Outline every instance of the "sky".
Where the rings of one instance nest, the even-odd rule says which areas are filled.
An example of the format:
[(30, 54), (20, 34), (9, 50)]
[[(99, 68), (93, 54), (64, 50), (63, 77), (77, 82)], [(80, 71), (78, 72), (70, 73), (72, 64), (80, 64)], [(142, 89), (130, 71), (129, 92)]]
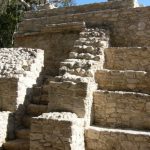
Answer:
[[(79, 5), (91, 3), (105, 2), (108, 0), (75, 0), (76, 4)], [(144, 6), (150, 6), (150, 0), (139, 0), (137, 1), (141, 4), (144, 4)]]

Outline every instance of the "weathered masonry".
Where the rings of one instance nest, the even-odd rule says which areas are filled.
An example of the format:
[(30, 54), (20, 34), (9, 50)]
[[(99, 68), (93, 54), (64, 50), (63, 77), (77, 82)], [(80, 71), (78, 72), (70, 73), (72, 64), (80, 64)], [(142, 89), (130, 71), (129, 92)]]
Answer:
[(0, 50), (0, 57), (2, 61), (0, 68), (0, 122), (1, 126), (0, 135), (0, 150), (150, 150), (150, 7), (139, 7), (137, 0), (110, 0), (107, 2), (87, 5), (53, 9), (41, 9), (37, 11), (29, 11), (24, 14), (24, 19), (19, 24), (18, 32), (14, 34), (15, 48)]

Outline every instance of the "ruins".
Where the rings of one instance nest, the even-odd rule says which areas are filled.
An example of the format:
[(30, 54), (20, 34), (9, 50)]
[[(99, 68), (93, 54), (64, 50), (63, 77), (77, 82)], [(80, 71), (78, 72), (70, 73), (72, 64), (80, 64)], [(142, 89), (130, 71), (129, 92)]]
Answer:
[(14, 48), (6, 48), (0, 49), (0, 113), (0, 123), (1, 127), (0, 134), (0, 150), (150, 150), (150, 46), (150, 7), (139, 7), (137, 0), (108, 0), (107, 2), (60, 8), (49, 9), (48, 4), (37, 11), (28, 11), (24, 14), (24, 18), (19, 24), (18, 30), (14, 35)]

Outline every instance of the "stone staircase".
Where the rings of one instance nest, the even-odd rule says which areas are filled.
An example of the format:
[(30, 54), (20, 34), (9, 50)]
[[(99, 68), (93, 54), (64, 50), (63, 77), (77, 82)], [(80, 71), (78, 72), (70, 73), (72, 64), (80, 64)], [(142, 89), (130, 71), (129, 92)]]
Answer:
[[(59, 76), (49, 80), (46, 84), (39, 86), (35, 85), (33, 88), (32, 98), (26, 109), (26, 113), (22, 119), (22, 128), (15, 130), (16, 140), (6, 142), (3, 146), (5, 150), (29, 150), (32, 142), (32, 150), (37, 149), (36, 143), (40, 137), (33, 136), (31, 128), (32, 117), (36, 117), (46, 112), (68, 112), (75, 113), (80, 118), (84, 118), (85, 134), (85, 150), (114, 150), (112, 149), (120, 150), (149, 150), (150, 148), (150, 103), (150, 85), (149, 76), (150, 66), (149, 54), (150, 48), (129, 47), (115, 48), (109, 48), (109, 33), (105, 30), (97, 28), (85, 28), (80, 34), (79, 40), (76, 40), (73, 48), (69, 55), (69, 58), (60, 63)], [(41, 143), (40, 147), (46, 148)], [(33, 126), (41, 127), (39, 124)]]
[(47, 85), (45, 84), (40, 86), (34, 85), (32, 91), (32, 96), (31, 100), (28, 104), (26, 108), (26, 111), (23, 117), (22, 118), (22, 126), (17, 129), (16, 128), (15, 135), (16, 139), (11, 141), (7, 141), (4, 145), (3, 144), (4, 150), (29, 150), (30, 148), (30, 132), (31, 118), (37, 116), (41, 115), (43, 113), (47, 112), (48, 98), (48, 92)]
[[(100, 69), (103, 65), (103, 49), (108, 46), (107, 41), (109, 40), (108, 33), (106, 34), (104, 30), (98, 29), (86, 29), (80, 33), (80, 38), (76, 41), (73, 49), (70, 53), (69, 57), (70, 58), (61, 63), (60, 72), (60, 76), (55, 77), (55, 81), (51, 78), (45, 85), (39, 86), (35, 85), (32, 90), (32, 98), (26, 108), (26, 112), (22, 119), (22, 127), (15, 131), (16, 140), (6, 142), (3, 146), (5, 150), (27, 150), (29, 149), (31, 118), (42, 114), (48, 111), (60, 110), (68, 110), (65, 104), (67, 103), (63, 102), (63, 106), (57, 105), (51, 100), (56, 100), (54, 96), (59, 97), (59, 93), (62, 92), (64, 93), (64, 90), (69, 87), (71, 92), (70, 94), (74, 93), (75, 99), (79, 98), (81, 102), (73, 103), (76, 105), (69, 106), (72, 113), (73, 110), (80, 116), (85, 116), (85, 109), (83, 98), (87, 96), (86, 94), (87, 86), (92, 90), (90, 93), (90, 100), (92, 103), (92, 97), (93, 90), (95, 90), (97, 86), (95, 83), (94, 78), (95, 71), (99, 68)], [(90, 122), (90, 114), (86, 114)], [(91, 88), (89, 85), (92, 85)], [(69, 96), (68, 94), (67, 92), (67, 96)], [(91, 83), (88, 85), (89, 82)], [(94, 82), (94, 87), (93, 85)]]
[(80, 31), (80, 36), (78, 40), (76, 40), (73, 49), (70, 53), (69, 55), (69, 59), (66, 59), (63, 63), (62, 61), (60, 67), (59, 72), (59, 76), (55, 76), (55, 81), (50, 82), (49, 87), (49, 95), (50, 97), (48, 105), (48, 111), (51, 112), (61, 112), (63, 111), (75, 113), (81, 118), (85, 118), (85, 124), (90, 124), (91, 120), (91, 109), (92, 105), (93, 93), (97, 88), (94, 77), (96, 70), (101, 69), (102, 69), (104, 61), (104, 56), (103, 52), (104, 48), (108, 47), (109, 45), (109, 33), (106, 31), (102, 29), (96, 28), (85, 28), (81, 33)]
[(104, 50), (105, 56), (105, 60), (104, 67), (105, 69), (97, 71), (95, 75), (96, 80), (99, 86), (98, 90), (94, 92), (93, 105), (94, 117), (94, 121), (92, 126), (88, 127), (86, 131), (86, 149), (91, 150), (111, 150), (115, 149), (120, 150), (130, 150), (128, 149), (137, 150), (149, 150), (150, 148), (150, 99), (150, 88), (149, 64), (150, 66), (149, 52), (150, 48), (128, 47), (117, 48), (113, 47)]

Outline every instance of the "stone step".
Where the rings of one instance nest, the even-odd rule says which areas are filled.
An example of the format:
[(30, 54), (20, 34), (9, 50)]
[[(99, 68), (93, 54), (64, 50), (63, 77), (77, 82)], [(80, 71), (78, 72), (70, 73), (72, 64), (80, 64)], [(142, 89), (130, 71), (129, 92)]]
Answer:
[(35, 96), (33, 95), (31, 102), (31, 103), (36, 104), (47, 105), (48, 103), (48, 94), (43, 94), (40, 96)]
[(90, 127), (86, 129), (85, 136), (85, 141), (86, 149), (91, 150), (149, 150), (150, 148), (150, 132), (146, 132), (127, 130), (122, 130), (114, 129), (102, 128), (91, 126)]
[(19, 139), (29, 139), (30, 137), (30, 129), (20, 129), (16, 131), (16, 138)]
[(32, 116), (26, 115), (24, 115), (22, 119), (22, 123), (25, 128), (30, 128), (31, 122), (31, 120)]
[(3, 144), (3, 146), (4, 150), (29, 150), (29, 140), (21, 139), (15, 139), (17, 140), (9, 141)]
[[(44, 18), (40, 18), (40, 20), (35, 18), (33, 19), (24, 20), (23, 22), (19, 23), (19, 29), (18, 31), (15, 35), (15, 37), (19, 37), (23, 36), (24, 33), (24, 36), (29, 35), (34, 35), (38, 34), (42, 32), (43, 33), (51, 32), (51, 33), (68, 32), (73, 32), (71, 31), (77, 32), (81, 32), (85, 27), (85, 23), (83, 22), (67, 22), (67, 23), (63, 21), (63, 22), (61, 21), (57, 23), (53, 23), (48, 21), (48, 20), (45, 19), (48, 17), (42, 17)], [(33, 23), (35, 26), (35, 28), (33, 28)]]
[(94, 124), (100, 126), (104, 127), (121, 128), (126, 128), (144, 130), (150, 130), (150, 95), (141, 93), (130, 92), (114, 91), (107, 91), (97, 90), (99, 91), (94, 92), (93, 104), (94, 118)]
[(104, 50), (105, 56), (105, 62), (104, 66), (106, 69), (121, 70), (128, 70), (145, 71), (150, 72), (150, 47), (111, 47)]
[(94, 42), (95, 39), (108, 40), (108, 38), (107, 38), (109, 34), (109, 33), (105, 31), (107, 30), (97, 28), (90, 28), (86, 29), (84, 31), (80, 32), (80, 37), (82, 38), (86, 38), (90, 40), (91, 42), (91, 38)]
[(100, 89), (104, 90), (117, 91), (126, 91), (137, 92), (150, 94), (150, 75), (149, 73), (142, 71), (138, 71), (128, 70), (124, 71), (116, 70), (98, 70), (95, 75), (96, 81), (98, 84)]
[(59, 70), (60, 71), (60, 75), (64, 75), (66, 72), (71, 74), (74, 75), (80, 76), (83, 77), (93, 77), (94, 75), (94, 71), (102, 68), (99, 67), (101, 66), (101, 62), (93, 61), (94, 60), (73, 59), (66, 59), (65, 62), (61, 62), (61, 66)]
[(62, 16), (66, 16), (66, 14), (68, 15), (72, 15), (77, 13), (77, 15), (81, 13), (96, 12), (94, 11), (101, 10), (106, 10), (111, 8), (112, 9), (116, 9), (122, 7), (124, 7), (124, 5), (117, 1), (108, 1), (110, 2), (100, 3), (96, 3), (90, 4), (79, 6), (71, 7), (67, 7), (64, 9), (50, 9), (51, 7), (46, 4), (45, 6), (39, 6), (43, 8), (44, 7), (44, 9), (40, 9), (40, 10), (33, 12), (35, 11), (26, 11), (24, 15), (24, 20), (28, 20), (31, 19), (31, 20), (35, 18), (42, 18), (46, 16), (51, 17), (56, 17), (58, 16), (59, 18), (56, 20), (59, 20), (61, 15)]
[(96, 55), (96, 56), (89, 53), (80, 53), (74, 52), (70, 52), (69, 55), (69, 59), (83, 59), (87, 60), (100, 61), (102, 56), (103, 55)]
[(77, 114), (78, 116), (83, 117), (85, 114), (85, 103), (84, 105), (85, 98), (87, 94), (87, 83), (80, 82), (78, 83), (69, 82), (63, 81), (65, 82), (51, 82), (50, 85), (50, 100), (48, 106), (48, 111), (51, 112), (72, 112)]
[(47, 94), (48, 92), (48, 85), (44, 85), (40, 86), (34, 86), (33, 89), (33, 95), (36, 96), (40, 96), (42, 94)]
[(56, 76), (55, 79), (56, 82), (69, 82), (78, 83), (83, 82), (81, 83), (86, 83), (94, 81), (94, 79), (90, 77), (83, 77), (75, 75), (69, 74), (70, 73), (66, 73), (62, 76)]
[(33, 89), (32, 97), (31, 102), (31, 103), (36, 104), (42, 104), (46, 105), (47, 104), (48, 94), (48, 85), (44, 85), (39, 87), (38, 86), (34, 86)]
[(46, 113), (47, 111), (47, 105), (41, 105), (33, 104), (29, 104), (28, 108), (27, 109), (27, 114), (28, 114), (32, 116), (38, 116), (42, 114), (42, 113)]
[[(89, 37), (91, 36), (84, 38), (79, 38), (79, 39), (75, 41), (74, 45), (77, 46), (79, 45), (84, 46), (82, 45), (97, 47), (101, 47), (102, 45), (101, 40), (103, 40), (99, 37)], [(98, 31), (97, 34), (99, 34)]]
[(42, 87), (40, 86), (33, 86), (32, 92), (34, 96), (38, 96), (41, 95), (42, 89)]
[[(75, 45), (73, 48), (72, 52), (76, 52), (80, 54), (81, 53), (88, 53), (94, 55), (98, 55), (102, 54), (102, 52), (103, 48), (101, 47), (96, 48), (98, 47), (96, 47), (84, 45)], [(104, 42), (105, 46), (107, 42)]]

